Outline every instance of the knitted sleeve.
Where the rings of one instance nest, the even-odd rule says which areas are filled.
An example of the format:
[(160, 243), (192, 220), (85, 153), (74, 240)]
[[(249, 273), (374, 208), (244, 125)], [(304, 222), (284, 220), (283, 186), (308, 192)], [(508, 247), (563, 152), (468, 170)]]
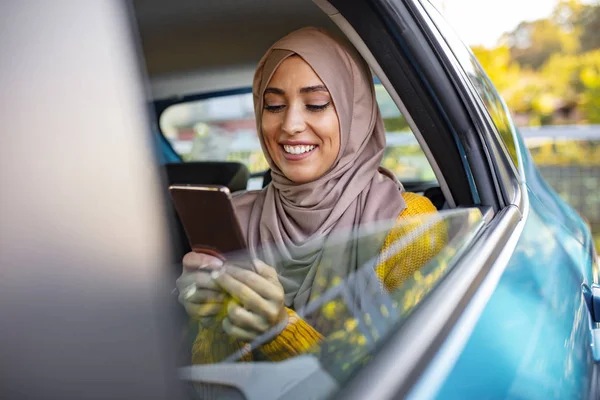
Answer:
[[(447, 240), (445, 226), (441, 222), (428, 229), (418, 229), (423, 221), (418, 218), (409, 218), (424, 215), (438, 211), (428, 198), (414, 193), (403, 192), (407, 207), (399, 217), (398, 222), (385, 239), (380, 256), (380, 262), (376, 268), (376, 273), (386, 290), (390, 292), (399, 287), (405, 280), (411, 276), (436, 255), (445, 245)], [(402, 238), (402, 244), (399, 249), (395, 249), (393, 244)]]
[[(380, 261), (376, 268), (376, 273), (386, 291), (392, 291), (436, 255), (446, 243), (446, 233), (444, 228), (438, 224), (427, 230), (418, 230), (420, 223), (419, 218), (405, 220), (409, 217), (424, 215), (438, 211), (426, 197), (414, 193), (404, 192), (403, 197), (406, 203), (407, 207), (398, 218), (398, 222), (385, 239), (380, 256)], [(288, 322), (282, 332), (269, 342), (260, 346), (258, 350), (268, 359), (272, 361), (281, 361), (299, 354), (309, 352), (317, 348), (324, 338), (321, 334), (292, 310), (287, 307)], [(215, 329), (201, 329), (197, 337), (192, 350), (194, 363), (207, 363), (218, 362), (238, 350), (243, 349), (246, 344), (229, 338)], [(394, 244), (400, 238), (404, 239), (404, 245), (399, 249), (394, 249)], [(253, 355), (247, 351), (241, 361), (251, 361)], [(332, 336), (341, 336), (335, 331)]]
[[(385, 288), (388, 292), (395, 289), (403, 282), (438, 253), (446, 242), (445, 230), (439, 224), (420, 232), (414, 230), (421, 225), (419, 219), (412, 219), (408, 217), (421, 216), (438, 211), (428, 198), (414, 193), (404, 192), (403, 197), (407, 206), (398, 218), (396, 225), (386, 238), (382, 247), (380, 258), (381, 261), (376, 268), (376, 273)], [(315, 348), (324, 337), (292, 311), (288, 309), (290, 321), (282, 333), (266, 345), (260, 347), (264, 354), (272, 361), (279, 361)], [(399, 238), (403, 238), (406, 244), (397, 251), (392, 246)], [(343, 324), (347, 328), (353, 324)]]

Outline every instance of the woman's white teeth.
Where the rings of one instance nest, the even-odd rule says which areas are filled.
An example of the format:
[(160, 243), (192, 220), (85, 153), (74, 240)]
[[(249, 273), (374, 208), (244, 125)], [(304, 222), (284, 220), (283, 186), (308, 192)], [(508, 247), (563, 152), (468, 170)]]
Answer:
[(296, 146), (284, 145), (283, 147), (286, 152), (292, 154), (302, 154), (306, 152), (308, 152), (312, 150), (317, 146), (313, 145), (304, 145)]

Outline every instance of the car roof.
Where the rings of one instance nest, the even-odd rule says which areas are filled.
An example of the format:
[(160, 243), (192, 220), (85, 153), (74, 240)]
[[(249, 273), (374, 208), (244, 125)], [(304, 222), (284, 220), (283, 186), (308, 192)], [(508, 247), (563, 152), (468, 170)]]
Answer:
[(277, 40), (291, 31), (306, 26), (321, 26), (339, 36), (343, 36), (335, 25), (311, 0), (256, 0), (250, 1), (228, 0), (174, 0), (167, 2), (160, 0), (134, 0), (134, 10), (140, 32), (143, 54), (155, 99), (194, 93), (227, 89), (249, 85), (257, 63), (266, 50)]

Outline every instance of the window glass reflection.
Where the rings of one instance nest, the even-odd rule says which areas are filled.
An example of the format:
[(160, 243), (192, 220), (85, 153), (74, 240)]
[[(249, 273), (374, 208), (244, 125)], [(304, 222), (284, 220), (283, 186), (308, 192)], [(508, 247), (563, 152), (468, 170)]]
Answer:
[(481, 66), (471, 51), (460, 39), (435, 8), (429, 2), (423, 2), (428, 14), (442, 34), (447, 44), (472, 83), (483, 102), (515, 165), (518, 166), (518, 160), (513, 129), (510, 118), (508, 109)]

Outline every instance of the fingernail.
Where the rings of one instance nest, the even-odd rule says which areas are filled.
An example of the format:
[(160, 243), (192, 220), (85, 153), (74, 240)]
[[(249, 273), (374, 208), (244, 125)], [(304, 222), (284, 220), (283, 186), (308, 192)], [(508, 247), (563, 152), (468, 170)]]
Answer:
[(222, 267), (223, 265), (223, 261), (219, 259), (213, 259), (215, 260), (211, 260), (211, 262), (207, 264), (200, 266), (200, 269), (209, 269), (217, 267)]
[(225, 274), (225, 268), (221, 268), (216, 270), (211, 271), (211, 279), (213, 280), (217, 280), (224, 272)]
[(183, 292), (183, 298), (187, 300), (188, 299), (196, 293), (197, 289), (197, 288), (196, 284), (192, 284), (185, 288)]

